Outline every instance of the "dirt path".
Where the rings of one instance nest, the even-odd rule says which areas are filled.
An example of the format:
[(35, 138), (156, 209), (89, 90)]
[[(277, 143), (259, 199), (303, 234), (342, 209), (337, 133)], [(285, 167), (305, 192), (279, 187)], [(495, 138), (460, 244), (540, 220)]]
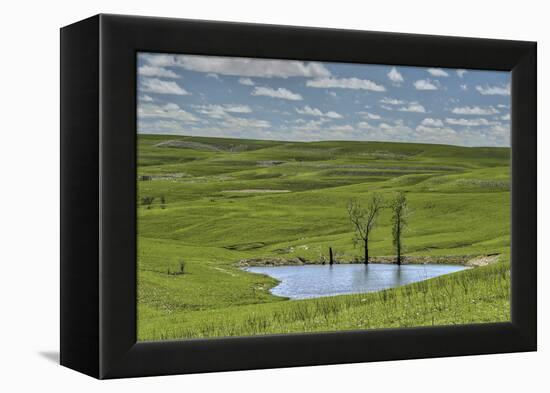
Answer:
[[(453, 264), (474, 267), (484, 266), (498, 262), (500, 254), (490, 254), (492, 255), (472, 256), (403, 256), (402, 265), (413, 264)], [(237, 267), (260, 266), (282, 266), (312, 264), (318, 264), (321, 262), (308, 260), (300, 257), (291, 257), (287, 258), (281, 257), (264, 257), (262, 258), (257, 258), (243, 259), (237, 262)], [(380, 256), (369, 259), (369, 263), (378, 264), (391, 264), (395, 263), (395, 256)], [(364, 262), (349, 259), (336, 262), (338, 263), (362, 263)]]
[(494, 254), (492, 255), (482, 256), (476, 257), (467, 261), (466, 264), (467, 266), (471, 266), (475, 267), (484, 266), (494, 263), (498, 261), (500, 256), (499, 254)]
[(224, 193), (287, 193), (291, 192), (290, 190), (282, 189), (243, 189), (239, 190), (227, 190), (221, 191)]

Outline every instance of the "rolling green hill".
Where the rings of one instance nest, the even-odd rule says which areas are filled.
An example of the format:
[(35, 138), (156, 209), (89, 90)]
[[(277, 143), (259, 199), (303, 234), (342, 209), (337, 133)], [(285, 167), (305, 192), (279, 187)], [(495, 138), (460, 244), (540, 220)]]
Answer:
[[(345, 329), (500, 321), (509, 319), (510, 175), (510, 148), (474, 148), (440, 145), (370, 142), (286, 142), (138, 134), (138, 338), (147, 340)], [(275, 279), (239, 270), (237, 262), (257, 258), (300, 259), (317, 264), (326, 257), (331, 246), (340, 262), (351, 262), (361, 257), (363, 250), (354, 247), (346, 206), (350, 199), (364, 200), (374, 190), (389, 200), (398, 190), (406, 193), (410, 208), (409, 226), (404, 239), (405, 254), (411, 261), (456, 262), (486, 255), (500, 254), (498, 263), (382, 292), (364, 295), (347, 295), (313, 300), (291, 301), (271, 295), (269, 289), (277, 284)], [(393, 255), (389, 211), (383, 211), (371, 241), (370, 252), (374, 259), (390, 259)]]

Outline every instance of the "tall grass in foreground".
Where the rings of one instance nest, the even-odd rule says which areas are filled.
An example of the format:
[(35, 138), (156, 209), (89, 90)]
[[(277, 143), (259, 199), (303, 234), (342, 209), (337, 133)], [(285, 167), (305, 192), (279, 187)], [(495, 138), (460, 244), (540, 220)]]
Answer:
[(500, 262), (496, 264), (463, 271), (396, 288), (368, 294), (360, 294), (266, 304), (241, 306), (228, 309), (191, 312), (151, 320), (146, 324), (140, 324), (138, 334), (140, 340), (155, 340), (214, 337), (343, 330), (461, 324), (508, 321), (510, 317), (510, 270), (508, 262)]

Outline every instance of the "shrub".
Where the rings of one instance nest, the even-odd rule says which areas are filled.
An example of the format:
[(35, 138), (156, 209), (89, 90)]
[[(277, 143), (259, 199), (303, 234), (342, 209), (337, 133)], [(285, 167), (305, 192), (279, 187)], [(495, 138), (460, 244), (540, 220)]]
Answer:
[(143, 206), (147, 206), (147, 209), (150, 209), (153, 202), (155, 198), (156, 197), (147, 196), (145, 196), (141, 198), (141, 203)]
[(178, 269), (173, 271), (172, 272), (169, 267), (167, 270), (167, 274), (170, 275), (182, 275), (186, 273), (186, 264), (184, 260), (180, 260), (179, 264), (178, 265)]

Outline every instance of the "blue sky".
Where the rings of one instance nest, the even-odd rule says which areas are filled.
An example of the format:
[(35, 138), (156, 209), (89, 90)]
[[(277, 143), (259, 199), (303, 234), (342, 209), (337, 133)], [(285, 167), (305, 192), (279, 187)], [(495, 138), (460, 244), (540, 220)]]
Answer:
[(298, 141), (343, 140), (437, 143), (468, 146), (510, 146), (510, 74), (506, 72), (358, 64), (185, 55), (139, 53), (138, 58), (138, 133), (145, 133)]

